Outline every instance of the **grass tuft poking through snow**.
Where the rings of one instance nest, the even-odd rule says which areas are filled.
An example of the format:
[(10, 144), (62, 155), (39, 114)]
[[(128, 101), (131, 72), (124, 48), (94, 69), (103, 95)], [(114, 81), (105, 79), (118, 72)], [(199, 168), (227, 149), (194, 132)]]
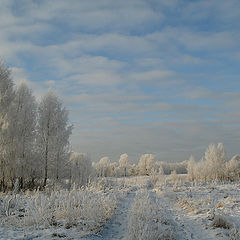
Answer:
[(212, 226), (217, 228), (230, 229), (232, 228), (232, 224), (230, 223), (226, 217), (219, 215), (215, 215), (212, 223)]

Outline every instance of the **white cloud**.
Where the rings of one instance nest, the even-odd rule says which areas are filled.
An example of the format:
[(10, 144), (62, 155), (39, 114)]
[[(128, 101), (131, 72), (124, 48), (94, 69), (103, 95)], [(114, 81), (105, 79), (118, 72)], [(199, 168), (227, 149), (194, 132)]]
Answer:
[(129, 75), (129, 79), (132, 81), (134, 81), (139, 84), (145, 84), (152, 85), (150, 84), (158, 85), (163, 87), (176, 86), (182, 84), (183, 82), (180, 77), (176, 72), (167, 70), (152, 70), (150, 71), (149, 71), (133, 73)]
[(120, 61), (115, 60), (111, 60), (106, 57), (100, 56), (96, 56), (84, 55), (78, 58), (69, 59), (65, 58), (58, 58), (52, 59), (50, 64), (59, 70), (58, 74), (66, 75), (73, 74), (88, 73), (92, 73), (102, 71), (117, 71), (122, 68), (124, 67), (125, 63)]
[(114, 85), (121, 82), (121, 78), (116, 74), (112, 72), (102, 71), (98, 71), (93, 73), (88, 73), (75, 75), (69, 79), (72, 80), (78, 80), (76, 81), (80, 84), (92, 85), (95, 85), (95, 87), (103, 85)]
[(232, 125), (237, 123), (239, 103), (238, 85), (239, 74), (235, 67), (235, 74), (231, 73), (231, 67), (239, 64), (239, 43), (240, 33), (238, 28), (239, 16), (239, 1), (210, 0), (196, 1), (156, 0), (147, 1), (141, 0), (119, 1), (106, 0), (80, 1), (48, 0), (38, 1), (26, 0), (20, 1), (2, 0), (0, 11), (0, 55), (11, 66), (16, 84), (25, 80), (33, 90), (38, 99), (50, 88), (54, 89), (64, 100), (71, 113), (71, 119), (76, 125), (73, 138), (73, 145), (81, 151), (90, 153), (94, 156), (107, 155), (116, 156), (123, 152), (136, 157), (140, 151), (156, 152), (162, 159), (182, 160), (195, 151), (199, 154), (198, 146), (202, 149), (212, 141), (224, 141), (233, 153), (238, 147), (235, 142), (239, 135)]

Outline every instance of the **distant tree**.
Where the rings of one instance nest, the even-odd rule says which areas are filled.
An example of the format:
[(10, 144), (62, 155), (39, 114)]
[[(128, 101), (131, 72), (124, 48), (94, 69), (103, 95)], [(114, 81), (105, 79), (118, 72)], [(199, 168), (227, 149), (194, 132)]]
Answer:
[(239, 180), (240, 178), (240, 157), (239, 155), (235, 155), (230, 161), (226, 163), (226, 167), (228, 175), (228, 179), (232, 181), (237, 180)]
[(118, 176), (117, 173), (118, 166), (117, 162), (112, 162), (114, 163), (109, 163), (108, 170), (109, 168), (109, 176), (111, 177)]
[(62, 169), (62, 167), (69, 157), (69, 138), (71, 134), (72, 130), (72, 126), (68, 126), (68, 111), (63, 107), (62, 103), (59, 99), (53, 92), (49, 91), (42, 99), (39, 105), (38, 110), (37, 140), (37, 144), (39, 149), (39, 155), (44, 167), (43, 169), (44, 177), (43, 175), (44, 181), (43, 185), (45, 186), (47, 181), (48, 177), (58, 180)]
[(75, 152), (70, 155), (71, 174), (71, 182), (75, 184), (75, 185), (79, 187), (87, 184), (91, 176), (92, 172), (92, 163), (89, 157), (87, 157), (87, 155), (80, 153)]
[(216, 147), (214, 144), (210, 144), (205, 153), (206, 167), (207, 165), (206, 172), (207, 176), (207, 180), (211, 180), (216, 181), (214, 180), (220, 181), (218, 180), (223, 180), (225, 176), (225, 169), (226, 157), (223, 145), (222, 143), (218, 143), (218, 144)]
[(119, 160), (119, 164), (120, 170), (122, 173), (121, 175), (126, 177), (128, 173), (129, 164), (128, 159), (128, 155), (125, 153), (121, 155)]
[(142, 175), (150, 175), (151, 172), (154, 166), (154, 164), (155, 156), (152, 154), (146, 154), (142, 155), (138, 163), (139, 170), (139, 174)]
[(138, 169), (136, 164), (133, 164), (129, 166), (129, 175), (132, 176), (136, 176), (138, 173)]
[(188, 177), (190, 181), (193, 181), (195, 177), (194, 171), (195, 165), (195, 158), (191, 155), (188, 162), (187, 169), (188, 173)]
[(95, 170), (95, 172), (97, 177), (102, 177), (117, 176), (118, 174), (118, 169), (117, 164), (116, 162), (112, 163), (110, 163), (109, 157), (102, 157), (98, 162), (94, 163), (93, 162), (93, 166)]

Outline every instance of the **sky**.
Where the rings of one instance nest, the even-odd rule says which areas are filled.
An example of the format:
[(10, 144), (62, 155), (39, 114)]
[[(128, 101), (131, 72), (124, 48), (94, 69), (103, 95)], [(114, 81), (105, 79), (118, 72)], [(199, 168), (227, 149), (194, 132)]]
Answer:
[(130, 161), (137, 161), (142, 154), (149, 153), (155, 154), (157, 159), (163, 161), (182, 161), (189, 158), (192, 153), (198, 161), (204, 154), (205, 150), (210, 143), (223, 142), (228, 158), (240, 152), (240, 0), (234, 0), (74, 0), (0, 0), (0, 57), (12, 71), (12, 76), (16, 85), (25, 80), (38, 100), (50, 89), (58, 94), (69, 111), (69, 123), (74, 125), (71, 142), (72, 150), (87, 153), (94, 162), (107, 155), (112, 161), (117, 161), (122, 153), (128, 153)]

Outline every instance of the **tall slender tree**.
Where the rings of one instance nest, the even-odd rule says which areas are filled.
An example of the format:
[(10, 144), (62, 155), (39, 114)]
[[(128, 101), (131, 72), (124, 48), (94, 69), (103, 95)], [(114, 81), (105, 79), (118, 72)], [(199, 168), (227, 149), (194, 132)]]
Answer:
[(43, 185), (46, 186), (47, 180), (49, 177), (58, 180), (60, 172), (64, 162), (69, 158), (69, 138), (71, 134), (72, 130), (72, 126), (68, 126), (68, 112), (65, 107), (63, 107), (62, 103), (56, 95), (50, 90), (42, 99), (39, 105), (38, 110), (37, 140), (37, 145), (39, 150), (40, 158), (42, 162), (43, 166), (43, 177), (44, 181)]
[(31, 90), (27, 86), (24, 82), (17, 88), (16, 92), (15, 97), (10, 108), (9, 117), (9, 126), (8, 135), (11, 140), (12, 145), (11, 148), (11, 165), (14, 169), (12, 172), (13, 176), (12, 177), (15, 182), (15, 178), (19, 178), (21, 188), (23, 187), (24, 179), (30, 179), (33, 175), (36, 165), (33, 161), (34, 157), (33, 150), (34, 152), (35, 135), (36, 119), (36, 115), (37, 105), (34, 97)]
[(9, 144), (7, 131), (8, 131), (9, 122), (8, 121), (8, 115), (11, 103), (14, 97), (13, 83), (10, 70), (6, 67), (4, 66), (3, 62), (0, 61), (0, 188), (3, 189), (5, 188), (6, 174), (7, 170), (7, 166), (8, 144)]

